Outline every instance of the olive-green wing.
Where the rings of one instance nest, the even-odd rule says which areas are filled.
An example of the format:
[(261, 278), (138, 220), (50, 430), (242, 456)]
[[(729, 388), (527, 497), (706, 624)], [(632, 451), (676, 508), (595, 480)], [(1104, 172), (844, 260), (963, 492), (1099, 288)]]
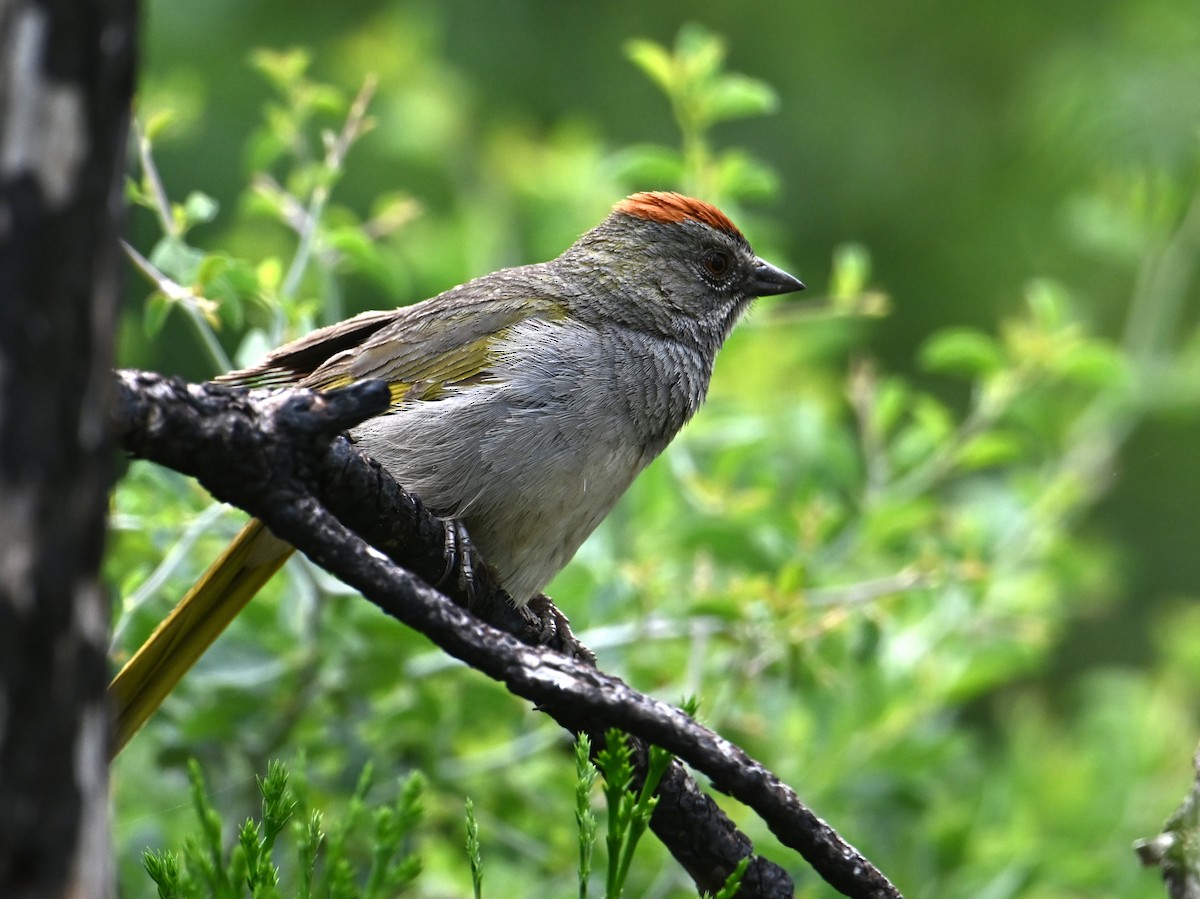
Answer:
[(382, 379), (389, 384), (395, 403), (407, 399), (432, 399), (449, 386), (465, 386), (483, 376), (492, 360), (495, 345), (516, 323), (532, 318), (559, 320), (566, 314), (560, 302), (546, 298), (465, 301), (450, 294), (394, 310), (368, 312), (313, 332), (270, 353), (259, 366), (222, 376), (218, 381), (245, 386), (302, 386), (327, 390), (370, 379)]

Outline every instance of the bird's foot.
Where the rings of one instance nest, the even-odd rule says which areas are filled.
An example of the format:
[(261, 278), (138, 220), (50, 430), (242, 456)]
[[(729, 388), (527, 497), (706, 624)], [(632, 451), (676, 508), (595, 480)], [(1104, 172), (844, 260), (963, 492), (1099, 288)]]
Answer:
[(517, 608), (533, 634), (538, 645), (545, 645), (557, 650), (590, 666), (595, 667), (597, 659), (595, 654), (575, 637), (570, 627), (569, 619), (553, 603), (546, 594), (538, 594), (525, 605)]
[(436, 590), (452, 578), (456, 579), (460, 587), (467, 597), (467, 607), (471, 609), (475, 605), (476, 593), (475, 559), (477, 552), (467, 532), (465, 525), (458, 519), (444, 520), (444, 554), (446, 561), (446, 568), (438, 582), (433, 585)]

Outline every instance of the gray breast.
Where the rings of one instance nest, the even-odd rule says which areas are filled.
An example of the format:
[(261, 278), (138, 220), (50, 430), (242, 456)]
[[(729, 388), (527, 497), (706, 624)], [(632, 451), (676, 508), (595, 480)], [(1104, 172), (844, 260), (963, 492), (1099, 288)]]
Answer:
[(607, 514), (638, 473), (665, 446), (702, 401), (708, 377), (698, 377), (694, 360), (678, 348), (656, 346), (645, 336), (622, 329), (602, 331), (577, 323), (530, 321), (513, 328), (497, 348), (496, 360), (484, 380), (443, 393), (438, 399), (408, 402), (392, 413), (366, 422), (354, 433), (362, 446), (441, 516), (460, 518), (514, 600), (521, 604), (540, 591)]

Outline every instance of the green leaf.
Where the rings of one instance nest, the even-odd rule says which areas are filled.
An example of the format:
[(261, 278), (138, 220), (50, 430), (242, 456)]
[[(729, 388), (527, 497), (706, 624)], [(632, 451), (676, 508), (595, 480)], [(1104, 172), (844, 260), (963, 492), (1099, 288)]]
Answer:
[[(346, 94), (341, 90), (331, 85), (317, 84), (310, 84), (305, 91), (305, 100), (313, 110), (331, 115), (343, 115), (347, 108), (347, 101)], [(373, 126), (371, 118), (363, 122), (361, 134), (367, 133)]]
[(259, 884), (266, 873), (263, 855), (263, 846), (258, 826), (252, 818), (247, 818), (238, 833), (238, 842), (244, 854), (246, 863), (248, 884), (252, 890)]
[(922, 499), (904, 502), (882, 502), (870, 511), (863, 521), (865, 532), (873, 547), (910, 547), (915, 535), (931, 531), (941, 511), (937, 505), (928, 499)]
[(322, 829), (322, 813), (318, 810), (313, 810), (308, 820), (307, 826), (299, 828), (299, 841), (298, 852), (301, 880), (299, 894), (300, 899), (310, 899), (316, 866), (317, 855), (324, 838), (324, 833)]
[(578, 874), (580, 886), (580, 897), (586, 897), (591, 870), (592, 857), (596, 834), (596, 818), (591, 807), (591, 793), (599, 773), (590, 760), (590, 738), (584, 733), (580, 733), (575, 744), (575, 756), (576, 766), (575, 813), (577, 826), (579, 851), (578, 862)]
[(198, 267), (196, 285), (204, 295), (217, 303), (221, 323), (234, 333), (244, 326), (246, 302), (257, 299), (261, 288), (257, 272), (247, 261), (219, 254), (209, 254)]
[(741, 151), (730, 151), (722, 154), (716, 162), (716, 175), (717, 193), (737, 199), (752, 199), (763, 200), (772, 198), (779, 193), (779, 178), (770, 167), (749, 154)]
[(149, 257), (149, 261), (160, 271), (181, 284), (190, 284), (195, 281), (198, 269), (205, 256), (203, 252), (186, 244), (182, 241), (171, 237), (164, 237), (156, 244)]
[(911, 388), (902, 378), (887, 378), (880, 383), (876, 391), (871, 411), (871, 424), (878, 434), (887, 435), (899, 422), (902, 416), (908, 409), (911, 397)]
[(200, 262), (196, 271), (196, 283), (202, 287), (207, 287), (227, 272), (234, 263), (232, 258), (222, 254), (214, 253), (205, 256)]
[(260, 179), (253, 184), (253, 189), (245, 194), (241, 199), (242, 208), (250, 215), (259, 215), (278, 220), (282, 222), (286, 220), (284, 212), (288, 202), (287, 193), (276, 185), (264, 179)]
[(680, 185), (682, 181), (684, 169), (683, 160), (679, 152), (671, 148), (657, 145), (643, 144), (630, 146), (614, 154), (611, 161), (614, 177), (621, 182), (662, 186)]
[(1060, 329), (1069, 318), (1069, 300), (1066, 292), (1061, 285), (1047, 279), (1036, 279), (1026, 284), (1025, 299), (1032, 313), (1034, 322), (1043, 331), (1049, 333)]
[(1073, 382), (1098, 388), (1123, 389), (1129, 382), (1131, 376), (1129, 359), (1114, 346), (1099, 340), (1086, 340), (1078, 343), (1062, 354), (1056, 361), (1055, 369), (1065, 378)]
[(725, 43), (721, 38), (703, 26), (693, 22), (683, 24), (679, 32), (675, 44), (677, 64), (683, 72), (685, 83), (698, 85), (712, 78), (718, 73), (725, 58)]
[(162, 329), (174, 305), (168, 297), (160, 291), (154, 291), (147, 298), (143, 315), (143, 327), (147, 338), (155, 338)]
[(751, 862), (751, 856), (745, 856), (738, 863), (728, 876), (720, 890), (714, 895), (712, 899), (733, 899), (738, 894), (741, 882)]
[(268, 767), (268, 772), (265, 778), (261, 776), (257, 778), (262, 799), (262, 816), (265, 847), (269, 850), (278, 834), (293, 816), (298, 805), (288, 786), (288, 774), (283, 764), (278, 760), (270, 760)]
[(652, 41), (644, 39), (633, 39), (626, 42), (625, 47), (626, 56), (636, 65), (669, 96), (673, 94), (676, 81), (675, 64), (669, 52), (662, 46)]
[(151, 199), (143, 189), (140, 183), (134, 178), (127, 176), (124, 182), (124, 195), (127, 203), (153, 209), (153, 204)]
[(188, 226), (209, 222), (215, 219), (219, 209), (217, 201), (208, 195), (198, 191), (189, 193), (183, 205), (185, 221)]
[(261, 73), (282, 93), (286, 94), (302, 79), (311, 62), (311, 52), (302, 48), (294, 48), (284, 51), (278, 51), (267, 49), (259, 49), (252, 52), (250, 56), (251, 65)]
[(377, 263), (378, 257), (378, 249), (369, 236), (364, 233), (360, 227), (353, 225), (331, 228), (323, 237), (326, 243), (352, 259), (358, 267), (368, 267)]
[(955, 461), (959, 468), (965, 470), (975, 470), (1009, 464), (1022, 458), (1026, 452), (1024, 442), (1014, 433), (1002, 431), (991, 431), (972, 438), (957, 451)]
[(477, 819), (475, 815), (473, 803), (469, 797), (465, 802), (466, 822), (466, 847), (470, 868), (475, 899), (481, 899), (483, 869)]
[(993, 337), (972, 329), (954, 328), (935, 333), (921, 348), (919, 358), (922, 366), (926, 371), (964, 374), (974, 376), (989, 374), (999, 369), (1004, 363), (1004, 356), (999, 344)]
[(172, 125), (176, 122), (178, 117), (172, 109), (160, 109), (149, 116), (142, 124), (142, 133), (147, 141), (154, 142)]
[(266, 127), (261, 127), (253, 132), (247, 140), (245, 149), (243, 154), (246, 168), (252, 172), (264, 171), (269, 168), (281, 158), (289, 150), (289, 144), (276, 130)]
[(330, 187), (336, 180), (338, 173), (330, 170), (323, 161), (313, 161), (295, 165), (289, 174), (286, 183), (286, 189), (295, 197), (308, 197), (316, 187)]
[(954, 419), (945, 405), (930, 395), (921, 395), (916, 397), (913, 406), (913, 418), (916, 424), (929, 435), (930, 439), (940, 441), (947, 439), (954, 429)]
[(160, 899), (181, 899), (185, 895), (182, 883), (179, 858), (177, 854), (167, 851), (146, 850), (142, 856), (143, 867), (157, 886)]
[(835, 300), (850, 300), (858, 297), (865, 291), (871, 272), (871, 258), (868, 250), (860, 244), (851, 243), (837, 245), (834, 251), (830, 291)]
[(369, 216), (371, 225), (375, 234), (380, 236), (390, 234), (406, 226), (422, 214), (421, 203), (411, 195), (403, 192), (394, 191), (376, 195), (371, 204)]
[(779, 107), (778, 94), (766, 83), (740, 74), (730, 74), (720, 78), (705, 94), (706, 118), (710, 123), (771, 113)]
[(261, 289), (269, 291), (275, 291), (279, 288), (283, 274), (283, 268), (281, 260), (277, 257), (266, 257), (257, 267), (256, 274)]
[(888, 454), (896, 470), (903, 471), (924, 463), (930, 455), (944, 447), (953, 430), (952, 420), (946, 408), (927, 396), (919, 396), (913, 400), (911, 420), (896, 435), (888, 445)]

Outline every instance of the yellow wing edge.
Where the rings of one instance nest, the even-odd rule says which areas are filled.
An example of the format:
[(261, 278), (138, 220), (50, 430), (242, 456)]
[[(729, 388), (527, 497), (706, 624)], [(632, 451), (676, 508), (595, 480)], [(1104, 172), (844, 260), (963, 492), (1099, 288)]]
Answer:
[(253, 518), (240, 532), (139, 649), (124, 665), (109, 685), (108, 692), (115, 709), (115, 727), (111, 754), (114, 758), (161, 704), (183, 676), (253, 597), (281, 567), (294, 550), (291, 546), (275, 537), (259, 520)]

